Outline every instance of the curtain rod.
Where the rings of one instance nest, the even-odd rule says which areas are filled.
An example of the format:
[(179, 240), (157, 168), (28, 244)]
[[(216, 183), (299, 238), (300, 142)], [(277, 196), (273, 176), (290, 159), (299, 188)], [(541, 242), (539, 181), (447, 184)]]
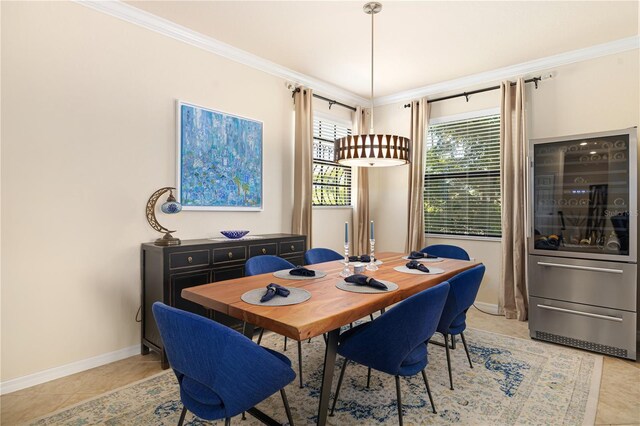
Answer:
[[(427, 102), (432, 103), (465, 96), (467, 103), (469, 100), (469, 96), (471, 95), (500, 89), (500, 86), (494, 86), (485, 88), (443, 97), (430, 100)], [(335, 104), (355, 112), (356, 108), (351, 106), (323, 96), (314, 93), (313, 97), (323, 100), (329, 103), (329, 110)], [(542, 80), (542, 77), (535, 77), (530, 79), (525, 80), (525, 83), (534, 83), (536, 90), (538, 87), (538, 82)], [(298, 87), (292, 91), (292, 95), (302, 90)], [(408, 108), (412, 104), (405, 104), (403, 108)], [(511, 86), (517, 84), (512, 82)]]
[[(469, 101), (469, 96), (475, 94), (500, 89), (501, 86), (494, 86), (490, 87), (476, 90), (443, 97), (430, 100), (428, 99), (428, 103), (432, 103), (451, 99), (459, 97), (465, 97), (467, 102)], [(525, 83), (534, 83), (536, 90), (538, 87), (538, 82), (542, 80), (542, 77), (535, 77), (530, 79), (525, 80)], [(404, 105), (404, 108), (408, 108), (412, 105), (410, 103)], [(510, 85), (512, 86), (517, 85), (513, 81)]]
[[(312, 97), (317, 98), (323, 100), (329, 103), (329, 108), (330, 110), (333, 105), (338, 105), (355, 112), (356, 108), (337, 101), (335, 100), (330, 99), (314, 93)], [(296, 88), (292, 91), (292, 95), (300, 91), (300, 87)]]

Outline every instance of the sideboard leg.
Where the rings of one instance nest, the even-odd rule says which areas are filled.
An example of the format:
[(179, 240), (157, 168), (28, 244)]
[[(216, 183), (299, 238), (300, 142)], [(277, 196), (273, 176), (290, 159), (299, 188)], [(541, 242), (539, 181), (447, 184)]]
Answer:
[(166, 353), (163, 348), (161, 355), (161, 365), (162, 369), (168, 369), (170, 366), (167, 358)]

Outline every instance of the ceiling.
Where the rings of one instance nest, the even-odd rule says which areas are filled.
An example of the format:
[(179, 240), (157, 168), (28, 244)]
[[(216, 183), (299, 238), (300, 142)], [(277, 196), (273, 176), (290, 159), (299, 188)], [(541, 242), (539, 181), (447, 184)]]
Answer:
[[(375, 97), (384, 96), (599, 44), (638, 35), (638, 1), (402, 1), (384, 0), (382, 12), (375, 16)], [(363, 1), (127, 1), (128, 4), (311, 77), (322, 80), (366, 98), (370, 97), (371, 67), (371, 17), (362, 11)]]

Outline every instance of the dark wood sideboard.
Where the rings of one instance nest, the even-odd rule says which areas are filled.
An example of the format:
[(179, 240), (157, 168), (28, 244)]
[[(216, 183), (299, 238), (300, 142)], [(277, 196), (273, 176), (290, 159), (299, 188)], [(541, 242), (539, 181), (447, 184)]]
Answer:
[(142, 303), (141, 316), (141, 354), (148, 354), (150, 349), (161, 353), (162, 368), (168, 368), (168, 364), (160, 336), (152, 311), (153, 302), (160, 301), (171, 306), (199, 314), (238, 329), (241, 323), (237, 320), (205, 308), (181, 297), (182, 289), (214, 282), (243, 277), (245, 261), (252, 257), (266, 254), (279, 256), (296, 265), (303, 265), (306, 245), (306, 236), (287, 234), (256, 235), (260, 239), (222, 240), (203, 239), (199, 240), (184, 240), (181, 245), (166, 247), (157, 246), (152, 243), (144, 243), (141, 247)]

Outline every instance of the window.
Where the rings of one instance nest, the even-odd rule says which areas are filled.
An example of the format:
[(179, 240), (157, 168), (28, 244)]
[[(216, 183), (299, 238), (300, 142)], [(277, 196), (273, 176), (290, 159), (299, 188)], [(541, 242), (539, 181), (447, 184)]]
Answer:
[(351, 167), (340, 165), (334, 161), (334, 140), (351, 134), (351, 129), (345, 125), (331, 120), (318, 117), (314, 117), (313, 138), (313, 206), (351, 206)]
[(500, 162), (500, 114), (494, 114), (475, 118), (437, 123), (429, 126), (426, 141), (425, 179), (424, 188), (425, 232), (431, 234), (461, 235), (491, 237), (501, 237)]

